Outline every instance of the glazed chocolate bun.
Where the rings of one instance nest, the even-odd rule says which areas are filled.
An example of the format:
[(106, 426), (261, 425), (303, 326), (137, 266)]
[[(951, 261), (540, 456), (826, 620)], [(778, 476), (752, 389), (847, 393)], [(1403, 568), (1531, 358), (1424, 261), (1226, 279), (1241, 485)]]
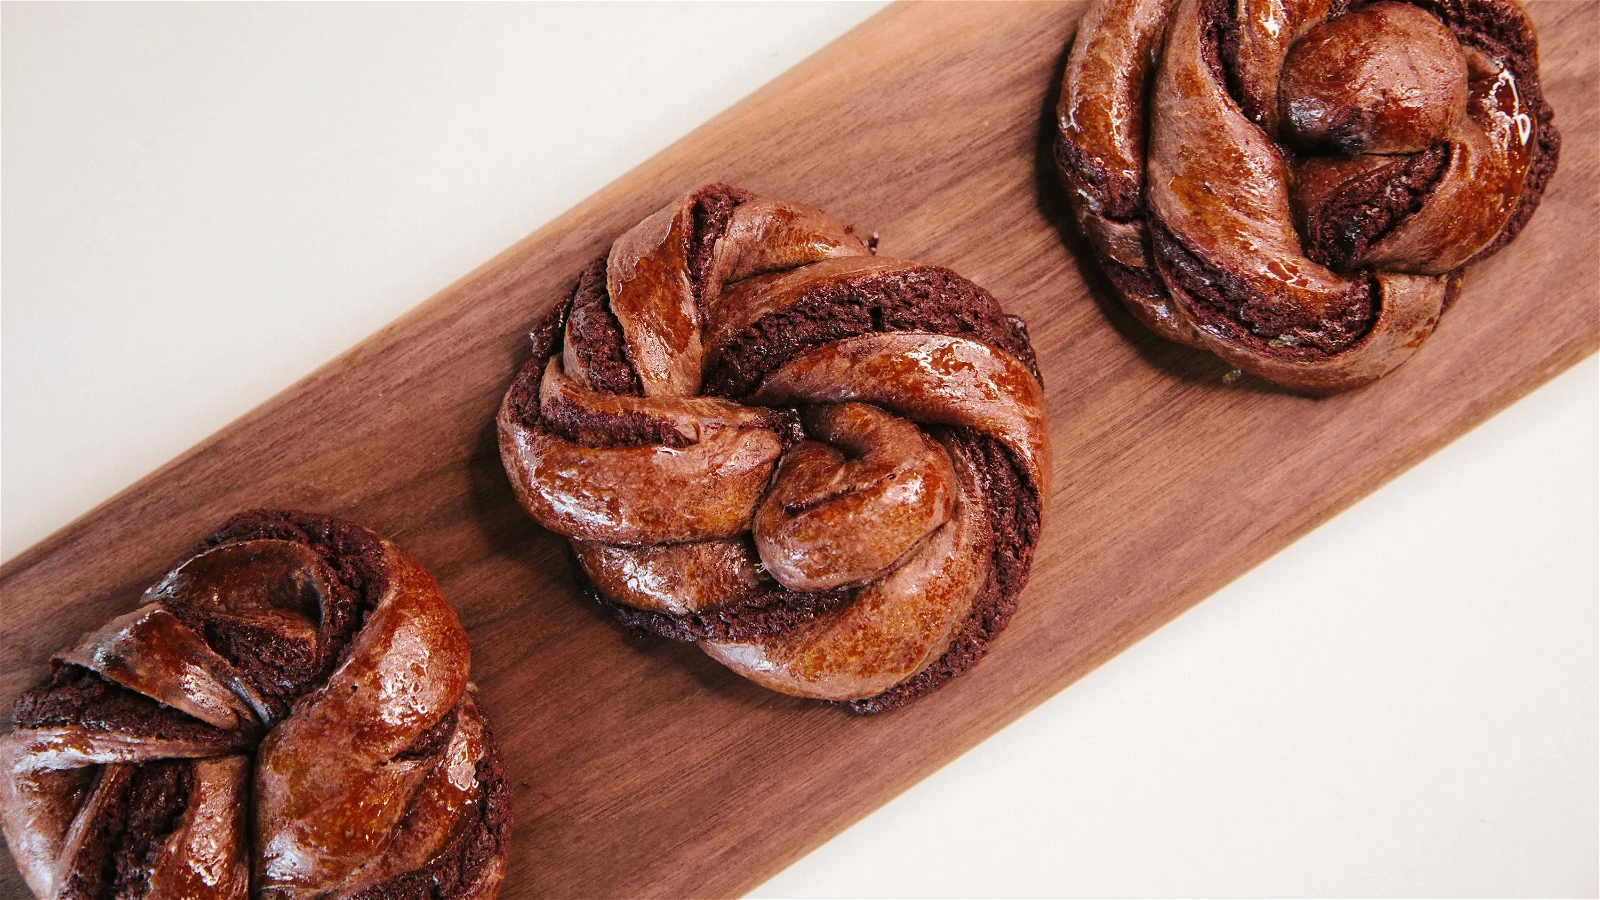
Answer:
[(257, 510), (234, 518), (143, 596), (143, 604), (53, 657), (50, 682), (19, 697), (13, 712), (15, 730), (0, 739), (0, 820), (13, 857), (38, 898), (136, 898), (493, 898), (506, 870), (510, 798), (496, 745), (472, 693), (467, 636), (428, 572), (388, 541), (357, 525), (312, 514)]
[(1041, 384), (1024, 326), (977, 286), (944, 268), (875, 256), (850, 230), (820, 210), (713, 184), (682, 196), (623, 235), (581, 275), (572, 295), (533, 330), (533, 357), (515, 378), (497, 418), (502, 459), (522, 505), (546, 528), (570, 538), (580, 585), (628, 625), (699, 645), (716, 660), (766, 688), (873, 712), (894, 708), (941, 685), (976, 663), (1011, 615), (1028, 573), (1046, 502), (1051, 467)]
[(1502, 249), (1528, 223), (1556, 166), (1561, 141), (1540, 88), (1533, 23), (1512, 0), (1096, 0), (1084, 16), (1069, 56), (1059, 103), (1058, 165), (1080, 226), (1118, 293), (1139, 321), (1166, 338), (1210, 351), (1246, 372), (1309, 393), (1329, 393), (1370, 383), (1402, 363), (1428, 337), (1459, 289), (1463, 267)]

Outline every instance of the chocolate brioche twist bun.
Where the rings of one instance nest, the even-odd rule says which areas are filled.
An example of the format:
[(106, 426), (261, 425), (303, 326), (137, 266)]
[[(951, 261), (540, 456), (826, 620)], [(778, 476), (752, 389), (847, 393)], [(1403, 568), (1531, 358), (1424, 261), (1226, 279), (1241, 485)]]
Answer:
[(1211, 351), (1244, 371), (1311, 394), (1334, 392), (1371, 382), (1404, 362), (1428, 336), (1459, 289), (1462, 268), (1505, 247), (1530, 219), (1556, 166), (1561, 140), (1540, 89), (1535, 28), (1513, 0), (1096, 0), (1082, 20), (1068, 60), (1059, 105), (1058, 165), (1080, 225), (1112, 283), (1139, 321), (1166, 338)]
[(144, 595), (144, 604), (55, 656), (50, 683), (21, 695), (13, 712), (15, 730), (0, 739), (0, 825), (29, 887), (41, 898), (153, 898), (333, 897), (374, 899), (495, 897), (505, 871), (510, 799), (498, 751), (468, 682), (469, 650), (465, 632), (427, 571), (388, 541), (351, 523), (312, 514), (258, 511), (235, 517)]
[(540, 524), (571, 539), (580, 584), (627, 624), (700, 646), (718, 661), (767, 688), (805, 697), (848, 702), (860, 713), (897, 707), (974, 665), (1009, 618), (1028, 572), (1048, 490), (1050, 460), (1041, 387), (1024, 326), (977, 286), (943, 268), (874, 256), (848, 229), (819, 210), (714, 184), (686, 194), (624, 234), (583, 273), (571, 297), (534, 329), (534, 357), (515, 378), (497, 418), (501, 453), (518, 498)]

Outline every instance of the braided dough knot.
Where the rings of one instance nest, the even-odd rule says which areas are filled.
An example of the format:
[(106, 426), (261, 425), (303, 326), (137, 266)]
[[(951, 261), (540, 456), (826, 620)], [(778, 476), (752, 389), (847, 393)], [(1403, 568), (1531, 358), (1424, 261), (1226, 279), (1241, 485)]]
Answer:
[(423, 887), (450, 898), (493, 898), (504, 874), (509, 800), (496, 749), (468, 682), (469, 651), (464, 630), (427, 571), (385, 539), (350, 523), (308, 514), (259, 511), (239, 516), (143, 596), (144, 603), (56, 656), (51, 684), (22, 695), (13, 714), (17, 728), (0, 740), (0, 824), (29, 886), (41, 898), (378, 897), (399, 896)]
[(988, 293), (945, 269), (874, 256), (844, 225), (817, 209), (713, 184), (684, 195), (622, 235), (580, 278), (572, 296), (534, 329), (534, 356), (510, 388), (498, 419), (502, 457), (521, 503), (542, 525), (571, 539), (584, 584), (627, 623), (701, 646), (737, 672), (773, 689), (876, 711), (924, 693), (975, 661), (1015, 604), (1037, 536), (1050, 465), (1041, 388), (1021, 321), (1005, 316)]
[(1321, 394), (1366, 384), (1398, 366), (1428, 337), (1459, 288), (1461, 268), (1504, 247), (1530, 219), (1557, 164), (1560, 140), (1540, 87), (1533, 25), (1513, 0), (1098, 0), (1084, 16), (1067, 65), (1059, 106), (1058, 163), (1082, 229), (1118, 292), (1141, 322), (1164, 337), (1212, 351), (1239, 368), (1293, 388)]

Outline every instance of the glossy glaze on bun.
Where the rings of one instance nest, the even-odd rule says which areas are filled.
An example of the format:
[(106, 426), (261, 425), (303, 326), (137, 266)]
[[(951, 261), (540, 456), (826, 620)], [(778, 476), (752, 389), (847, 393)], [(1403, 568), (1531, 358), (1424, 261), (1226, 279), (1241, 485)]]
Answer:
[(388, 541), (357, 525), (315, 514), (257, 510), (232, 519), (144, 596), (142, 605), (56, 655), (48, 684), (22, 694), (13, 709), (14, 730), (0, 739), (0, 819), (13, 857), (37, 897), (82, 900), (141, 898), (343, 897), (370, 900), (493, 898), (505, 873), (511, 797), (496, 744), (472, 693), (467, 636), (428, 572)]
[(1096, 0), (1083, 18), (1069, 56), (1059, 103), (1057, 160), (1079, 224), (1115, 289), (1140, 322), (1166, 338), (1211, 351), (1244, 371), (1307, 393), (1328, 393), (1368, 384), (1399, 365), (1422, 345), (1458, 292), (1464, 267), (1500, 250), (1527, 224), (1556, 168), (1561, 140), (1541, 91), (1534, 26), (1514, 0)]
[(987, 292), (945, 268), (875, 256), (849, 229), (815, 208), (713, 184), (682, 196), (626, 233), (582, 274), (571, 296), (533, 331), (533, 355), (512, 384), (498, 417), (501, 454), (520, 502), (542, 525), (571, 539), (576, 572), (585, 590), (630, 626), (698, 645), (732, 670), (771, 689), (877, 713), (920, 697), (974, 665), (1009, 619), (1028, 572), (1049, 494), (1050, 459), (1039, 376), (1022, 321), (1006, 315)]

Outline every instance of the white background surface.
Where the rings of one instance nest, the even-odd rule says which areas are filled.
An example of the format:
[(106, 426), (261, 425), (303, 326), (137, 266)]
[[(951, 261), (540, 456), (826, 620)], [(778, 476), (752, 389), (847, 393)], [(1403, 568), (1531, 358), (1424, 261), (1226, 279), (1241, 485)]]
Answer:
[[(138, 5), (4, 6), (0, 82), (3, 86), (3, 327), (0, 331), (0, 552), (11, 557), (422, 300), (873, 12), (874, 6)], [(1593, 357), (1242, 579), (775, 878), (758, 895), (1594, 895), (1597, 890), (1597, 584), (1600, 372)]]

